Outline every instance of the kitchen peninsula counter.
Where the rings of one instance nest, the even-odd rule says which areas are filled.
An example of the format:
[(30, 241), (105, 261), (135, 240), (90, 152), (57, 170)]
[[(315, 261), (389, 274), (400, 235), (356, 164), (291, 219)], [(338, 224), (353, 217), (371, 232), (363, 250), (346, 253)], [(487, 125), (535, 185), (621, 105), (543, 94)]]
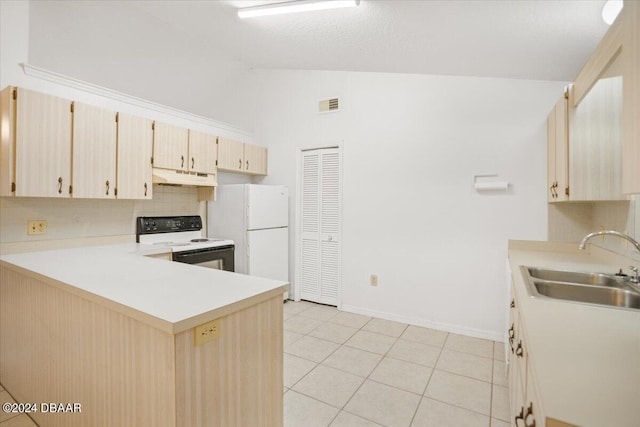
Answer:
[[(282, 425), (282, 295), (287, 283), (159, 259), (151, 256), (167, 251), (154, 245), (125, 244), (57, 250), (0, 256), (0, 381), (18, 402), (79, 402), (82, 406), (82, 413), (30, 414), (41, 426), (102, 426), (125, 425), (182, 426)], [(214, 340), (199, 345), (195, 344), (196, 327), (216, 319)]]

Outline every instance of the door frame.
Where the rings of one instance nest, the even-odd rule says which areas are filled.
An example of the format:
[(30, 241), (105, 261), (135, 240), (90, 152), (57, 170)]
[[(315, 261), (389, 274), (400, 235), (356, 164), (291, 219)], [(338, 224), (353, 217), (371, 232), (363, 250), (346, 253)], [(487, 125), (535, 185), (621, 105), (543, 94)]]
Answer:
[(337, 308), (342, 309), (342, 274), (343, 232), (343, 157), (343, 142), (341, 139), (339, 142), (331, 144), (314, 145), (297, 148), (296, 181), (295, 225), (294, 230), (294, 242), (295, 250), (294, 273), (295, 280), (291, 289), (293, 295), (290, 297), (295, 301), (300, 301), (300, 277), (301, 247), (300, 243), (302, 232), (301, 210), (302, 198), (302, 160), (303, 152), (326, 149), (337, 149), (339, 157), (339, 228), (338, 232), (340, 245), (339, 254), (339, 279), (337, 297)]

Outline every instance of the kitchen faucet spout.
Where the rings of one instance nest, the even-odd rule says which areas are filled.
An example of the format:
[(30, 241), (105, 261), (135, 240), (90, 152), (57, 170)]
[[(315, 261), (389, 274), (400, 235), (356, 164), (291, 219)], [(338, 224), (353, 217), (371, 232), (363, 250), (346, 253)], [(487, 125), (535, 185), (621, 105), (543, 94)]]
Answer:
[(616, 231), (610, 230), (594, 232), (585, 236), (582, 240), (578, 246), (580, 250), (584, 250), (588, 240), (596, 236), (609, 235), (617, 236), (630, 242), (635, 248), (640, 253), (640, 243), (631, 237), (625, 234)]

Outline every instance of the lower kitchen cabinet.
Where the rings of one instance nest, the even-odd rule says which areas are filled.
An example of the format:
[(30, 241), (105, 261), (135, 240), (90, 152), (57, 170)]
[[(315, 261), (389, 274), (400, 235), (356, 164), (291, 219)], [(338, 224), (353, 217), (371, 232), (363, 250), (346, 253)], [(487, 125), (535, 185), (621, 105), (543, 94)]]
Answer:
[(575, 425), (553, 419), (545, 416), (541, 398), (537, 386), (534, 365), (534, 358), (529, 351), (525, 325), (519, 306), (515, 291), (512, 284), (511, 292), (512, 298), (510, 302), (509, 312), (508, 347), (509, 345), (508, 379), (510, 399), (511, 425), (519, 427), (571, 427)]

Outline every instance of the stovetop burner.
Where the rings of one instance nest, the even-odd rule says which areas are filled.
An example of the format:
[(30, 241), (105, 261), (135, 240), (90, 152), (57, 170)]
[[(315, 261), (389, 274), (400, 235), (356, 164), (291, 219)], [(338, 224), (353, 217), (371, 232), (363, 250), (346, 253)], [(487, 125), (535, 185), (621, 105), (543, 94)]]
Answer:
[(210, 240), (206, 238), (196, 238), (194, 239), (189, 240), (194, 243), (202, 242), (206, 242)]

